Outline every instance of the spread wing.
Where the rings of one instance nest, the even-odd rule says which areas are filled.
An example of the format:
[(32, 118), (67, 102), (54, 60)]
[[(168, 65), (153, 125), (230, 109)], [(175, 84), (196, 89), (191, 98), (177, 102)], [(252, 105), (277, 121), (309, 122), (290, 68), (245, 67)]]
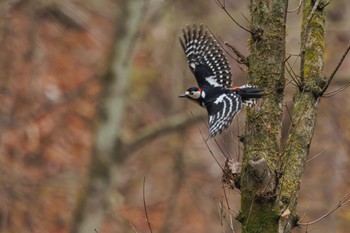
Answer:
[(240, 96), (233, 92), (231, 93), (224, 93), (220, 95), (210, 104), (208, 104), (207, 109), (209, 117), (209, 133), (210, 137), (214, 137), (219, 134), (223, 132), (232, 122), (235, 115), (241, 110), (242, 106), (242, 101)]
[(200, 25), (199, 30), (195, 24), (191, 29), (188, 25), (186, 29), (182, 29), (184, 37), (180, 38), (180, 42), (186, 55), (190, 69), (191, 69), (197, 81), (199, 87), (202, 88), (206, 86), (221, 87), (231, 87), (232, 82), (231, 77), (231, 70), (229, 64), (225, 55), (218, 43), (208, 31), (203, 29), (203, 25)]

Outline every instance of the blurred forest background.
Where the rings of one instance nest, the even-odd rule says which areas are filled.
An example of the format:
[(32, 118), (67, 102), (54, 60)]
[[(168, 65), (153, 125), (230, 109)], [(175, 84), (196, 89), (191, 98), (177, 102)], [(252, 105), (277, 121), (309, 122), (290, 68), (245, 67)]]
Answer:
[[(222, 170), (212, 156), (202, 137), (207, 138), (206, 111), (177, 97), (188, 87), (196, 85), (178, 41), (183, 26), (194, 23), (207, 25), (221, 43), (225, 41), (235, 46), (244, 54), (248, 55), (247, 41), (250, 35), (235, 24), (214, 0), (150, 0), (146, 1), (78, 0), (32, 0), (1, 0), (0, 5), (0, 104), (0, 233), (34, 232), (69, 233), (77, 224), (77, 211), (88, 182), (90, 165), (98, 126), (99, 103), (103, 92), (103, 77), (111, 65), (111, 54), (123, 31), (115, 32), (116, 24), (123, 24), (123, 18), (117, 17), (130, 2), (144, 2), (137, 24), (137, 34), (129, 43), (127, 59), (128, 75), (125, 96), (115, 96), (125, 103), (117, 145), (130, 145), (126, 150), (119, 150), (112, 176), (112, 194), (108, 198), (108, 207), (99, 205), (85, 211), (93, 213), (102, 208), (105, 213), (98, 233), (149, 232), (143, 205), (143, 180), (146, 176), (145, 197), (149, 219), (154, 232), (230, 232), (227, 222), (239, 212), (240, 198), (238, 191), (223, 188), (221, 180)], [(332, 209), (346, 193), (350, 192), (350, 88), (327, 98), (322, 98), (314, 137), (299, 196), (298, 210), (304, 222), (314, 220)], [(334, 0), (327, 6), (325, 74), (330, 75), (350, 41), (350, 3), (345, 0)], [(239, 159), (242, 153), (236, 139), (244, 127), (244, 110), (227, 132), (216, 140), (208, 140), (208, 145), (222, 166), (227, 155)], [(299, 72), (298, 62), (300, 25), (299, 0), (289, 0), (287, 53), (292, 55), (289, 62), (295, 73)], [(350, 232), (350, 206), (345, 206), (325, 219), (306, 228), (297, 228), (294, 232)], [(227, 11), (242, 25), (249, 27), (248, 1), (226, 0)], [(350, 57), (347, 57), (329, 89), (334, 90), (345, 85), (350, 79)], [(235, 86), (246, 83), (247, 70), (228, 55), (232, 69)], [(291, 83), (287, 88), (285, 100), (286, 107), (291, 106), (291, 91), (294, 87)], [(239, 223), (233, 219), (233, 228), (239, 233)], [(92, 224), (87, 232), (96, 232)], [(230, 204), (227, 210), (226, 195)], [(285, 123), (289, 121), (286, 110)]]

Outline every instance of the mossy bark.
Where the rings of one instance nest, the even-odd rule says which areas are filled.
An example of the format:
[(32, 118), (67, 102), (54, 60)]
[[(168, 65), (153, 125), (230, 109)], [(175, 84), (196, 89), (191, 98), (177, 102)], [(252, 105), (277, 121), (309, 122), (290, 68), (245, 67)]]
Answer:
[(325, 0), (307, 0), (303, 1), (304, 8), (303, 13), (301, 43), (301, 63), (300, 76), (294, 97), (294, 106), (292, 114), (292, 121), (285, 148), (281, 144), (281, 133), (282, 125), (281, 118), (283, 110), (282, 105), (285, 81), (284, 75), (285, 49), (285, 31), (287, 0), (251, 0), (250, 10), (252, 17), (251, 27), (252, 35), (250, 42), (251, 54), (248, 58), (249, 68), (249, 82), (264, 88), (266, 95), (255, 108), (248, 111), (246, 133), (244, 140), (245, 148), (241, 178), (242, 209), (238, 219), (242, 222), (243, 232), (290, 232), (297, 222), (297, 216), (295, 212), (297, 201), (297, 197), (303, 172), (312, 138), (316, 121), (319, 99), (322, 90), (327, 81), (323, 73), (324, 37), (325, 21), (324, 12)]
[(252, 36), (249, 42), (251, 53), (248, 58), (249, 66), (249, 82), (265, 89), (266, 95), (254, 109), (248, 110), (247, 116), (246, 129), (246, 135), (244, 138), (245, 149), (243, 162), (241, 190), (242, 195), (241, 204), (241, 213), (238, 217), (242, 224), (243, 232), (278, 232), (280, 210), (276, 196), (278, 184), (277, 170), (281, 144), (281, 119), (283, 111), (282, 105), (285, 81), (284, 72), (285, 67), (284, 63), (285, 57), (285, 33), (287, 1), (283, 0), (264, 1), (260, 0), (251, 0), (250, 9), (252, 18), (251, 23)]
[(327, 80), (323, 73), (324, 57), (324, 42), (325, 18), (324, 7), (326, 2), (322, 0), (318, 2), (314, 0), (305, 0), (304, 4), (301, 39), (301, 61), (300, 80), (299, 87), (296, 91), (294, 97), (294, 106), (292, 114), (292, 121), (285, 149), (282, 155), (283, 166), (281, 182), (281, 202), (284, 209), (289, 208), (292, 216), (281, 223), (286, 232), (289, 232), (293, 226), (293, 219), (296, 215), (295, 212), (300, 184), (305, 164), (309, 153), (309, 149), (313, 135), (316, 121), (320, 94)]

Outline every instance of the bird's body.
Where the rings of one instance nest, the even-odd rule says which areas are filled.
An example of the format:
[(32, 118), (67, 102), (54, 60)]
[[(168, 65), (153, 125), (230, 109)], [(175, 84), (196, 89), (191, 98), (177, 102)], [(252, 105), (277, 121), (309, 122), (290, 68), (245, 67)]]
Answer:
[(179, 96), (193, 101), (203, 107), (207, 109), (209, 120), (209, 133), (212, 138), (219, 134), (231, 124), (234, 117), (241, 109), (243, 104), (251, 107), (254, 103), (256, 99), (262, 97), (262, 90), (258, 88), (249, 85), (245, 85), (240, 87), (231, 87), (232, 82), (231, 77), (231, 70), (224, 53), (215, 39), (208, 32), (203, 30), (202, 24), (198, 30), (195, 25), (193, 28), (187, 27), (185, 31), (183, 28), (183, 38), (179, 39), (186, 55), (190, 69), (192, 70), (199, 87), (191, 87), (183, 94)]

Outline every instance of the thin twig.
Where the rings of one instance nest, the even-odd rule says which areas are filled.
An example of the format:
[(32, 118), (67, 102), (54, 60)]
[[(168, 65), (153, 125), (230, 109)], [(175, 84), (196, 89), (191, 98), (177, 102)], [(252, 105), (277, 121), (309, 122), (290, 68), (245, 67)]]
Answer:
[[(220, 216), (220, 220), (223, 230), (224, 228), (223, 220), (225, 220), (226, 223), (229, 227), (232, 232), (236, 232), (234, 230), (233, 224), (232, 215), (229, 211), (231, 210), (238, 214), (238, 212), (232, 209), (228, 208), (225, 207), (223, 201), (216, 198), (217, 200), (218, 205), (220, 212), (219, 211)], [(226, 217), (226, 213), (228, 213), (230, 217), (230, 222), (228, 221)], [(224, 187), (223, 185), (223, 189), (224, 191)], [(227, 204), (228, 206), (228, 202), (227, 200)]]
[[(226, 54), (237, 62), (237, 63), (242, 64), (242, 62), (237, 59), (226, 50), (228, 49), (225, 49), (225, 48), (221, 43), (219, 39), (220, 38), (217, 38), (210, 28), (208, 28), (210, 27), (206, 25), (207, 30), (210, 32), (214, 39), (218, 42), (220, 46)], [(240, 68), (242, 71), (244, 70)], [(226, 43), (225, 41), (224, 43)]]
[(218, 201), (217, 203), (219, 210), (218, 209), (219, 214), (220, 222), (222, 228), (222, 232), (225, 232), (224, 223), (223, 224), (224, 214), (223, 207), (221, 201)]
[(224, 194), (225, 200), (228, 210), (230, 210), (230, 207), (228, 199), (226, 192), (225, 187), (223, 182), (221, 182), (222, 188)]
[(219, 1), (221, 0), (216, 0), (217, 5), (226, 13), (235, 24), (245, 31), (251, 34), (253, 34), (253, 32), (252, 32), (241, 25), (233, 18), (231, 14), (227, 11), (225, 3), (225, 0), (222, 1), (224, 2)]
[(240, 145), (239, 141), (238, 141), (234, 138), (233, 134), (228, 134), (229, 139), (235, 144), (236, 144), (238, 153), (237, 154), (237, 161), (241, 160), (240, 159), (240, 152), (243, 151), (244, 148), (242, 148), (244, 147)]
[[(225, 154), (222, 148), (219, 144), (216, 138), (213, 138), (217, 146), (221, 152), (224, 158), (225, 158), (226, 160), (229, 155), (231, 158), (231, 155), (230, 155), (227, 147), (225, 148), (227, 152), (228, 156), (225, 155)], [(203, 117), (201, 119), (204, 124), (208, 127), (209, 127), (207, 123)], [(227, 145), (223, 142), (225, 141), (222, 141), (224, 145), (225, 146)]]
[(307, 225), (305, 231), (305, 233), (308, 233), (308, 229), (309, 225)]
[[(224, 158), (227, 159), (228, 157), (232, 158), (231, 153), (230, 155), (229, 149), (227, 145), (223, 139), (222, 141), (223, 145), (224, 145), (228, 156), (225, 156), (225, 154), (222, 148), (219, 144), (216, 138), (213, 138), (217, 146), (221, 152)], [(207, 123), (204, 119), (203, 116), (201, 119), (202, 121), (206, 126), (206, 127), (210, 128), (209, 127)], [(238, 143), (237, 145), (239, 146)]]
[(144, 177), (143, 182), (143, 202), (145, 215), (146, 217), (146, 221), (148, 225), (150, 232), (153, 233), (150, 221), (149, 220), (147, 209), (145, 198), (145, 185), (146, 177)]
[(327, 92), (329, 93), (324, 93), (322, 97), (324, 98), (328, 98), (333, 96), (341, 92), (350, 86), (350, 82), (349, 80), (346, 84), (339, 88), (333, 91)]
[(224, 44), (232, 50), (236, 55), (238, 57), (237, 62), (241, 64), (243, 64), (247, 66), (249, 66), (249, 64), (247, 58), (240, 52), (239, 52), (237, 48), (236, 48), (232, 45), (225, 41)]
[(288, 13), (294, 13), (295, 11), (299, 11), (297, 12), (298, 14), (300, 10), (302, 5), (303, 0), (300, 0), (299, 3), (299, 4), (295, 9), (291, 10), (287, 10)]
[[(225, 153), (222, 148), (219, 144), (216, 138), (214, 138), (214, 141), (217, 146), (221, 152), (224, 158), (228, 158), (230, 155), (228, 152), (227, 155), (226, 157)], [(222, 141), (222, 142), (224, 145), (225, 147), (225, 144), (223, 140)], [(227, 148), (225, 149), (228, 151)]]
[(242, 17), (246, 20), (248, 24), (251, 24), (251, 21), (241, 12)]
[[(287, 58), (286, 58), (284, 62), (286, 67), (287, 68), (285, 68), (287, 72), (290, 76), (292, 80), (296, 86), (300, 86), (300, 83), (297, 78), (298, 78), (298, 75), (296, 75), (293, 69), (293, 67), (290, 63), (289, 60), (292, 56), (290, 53)], [(294, 84), (291, 82), (292, 81), (288, 82), (284, 85), (284, 88), (290, 83)], [(295, 60), (294, 63), (295, 65)]]
[(200, 132), (200, 134), (202, 138), (205, 143), (205, 144), (211, 155), (214, 159), (218, 165), (221, 169), (223, 172), (224, 170), (224, 169), (217, 159), (214, 155), (213, 151), (211, 150), (208, 144), (206, 139), (204, 137), (200, 129), (198, 128)]
[[(163, 225), (158, 232), (171, 232), (171, 229), (173, 229), (172, 218), (177, 209), (179, 196), (181, 195), (181, 187), (182, 187), (186, 176), (185, 171), (184, 151), (185, 149), (183, 145), (173, 151), (177, 154), (173, 158), (173, 174), (174, 178), (172, 181), (172, 186), (169, 198), (167, 199), (171, 201), (169, 201), (162, 225)], [(182, 145), (186, 143), (187, 139), (182, 136), (182, 135), (186, 134), (186, 130), (180, 130), (177, 137)]]
[(206, 140), (202, 133), (202, 131), (201, 131), (199, 126), (197, 122), (195, 123), (197, 123), (197, 127), (204, 142), (207, 148), (211, 155), (214, 159), (218, 165), (221, 169), (222, 172), (224, 172), (224, 169), (217, 159), (214, 155), (213, 151), (212, 151), (207, 142), (207, 138)]
[(335, 75), (342, 64), (347, 55), (350, 50), (350, 44), (349, 44), (346, 50), (342, 56), (340, 60), (335, 68), (328, 79), (326, 84), (323, 88), (320, 94), (320, 96), (322, 96), (329, 86)]
[(326, 151), (324, 149), (317, 154), (311, 158), (306, 161), (307, 163), (313, 160), (318, 157)]
[(292, 115), (288, 107), (288, 104), (286, 103), (284, 103), (284, 106), (288, 115), (290, 121), (292, 121)]
[[(296, 75), (293, 69), (293, 67), (289, 62), (288, 60), (286, 63), (286, 69), (291, 78), (294, 82), (294, 83), (296, 86), (300, 86), (301, 84), (301, 83), (298, 79), (298, 75)], [(299, 77), (300, 79), (300, 76)]]
[(225, 156), (225, 155), (222, 148), (220, 147), (216, 139), (214, 138), (215, 141), (218, 146), (222, 152), (225, 158), (232, 158), (232, 156), (229, 150), (229, 147), (223, 138), (221, 138), (221, 142), (223, 145), (227, 154), (227, 156)]
[(233, 225), (233, 218), (231, 214), (230, 215), (230, 228), (232, 229), (232, 233), (235, 233)]
[(301, 216), (299, 221), (303, 220), (306, 215), (308, 211), (310, 206), (310, 202), (309, 202), (305, 211), (303, 215)]
[(304, 223), (300, 222), (297, 223), (298, 226), (308, 226), (314, 224), (327, 217), (338, 209), (350, 202), (350, 197), (348, 193), (346, 193), (335, 207), (325, 214), (317, 219), (316, 220)]
[(130, 227), (132, 228), (135, 233), (139, 233), (138, 232), (134, 226), (130, 221), (129, 223)]
[[(233, 225), (234, 224), (229, 224), (231, 223), (227, 220), (226, 216), (226, 212), (224, 210), (224, 206), (222, 202), (222, 200), (217, 200), (218, 202), (219, 213), (220, 221), (222, 228), (222, 232), (226, 232), (225, 229), (224, 224), (224, 220), (225, 222), (228, 226), (232, 232), (234, 232)], [(232, 219), (231, 216), (233, 215), (229, 214), (230, 218), (231, 219)]]
[[(237, 144), (237, 161), (240, 161), (241, 157), (241, 151), (243, 151), (243, 147), (242, 149), (237, 141), (236, 143), (235, 141), (237, 140), (233, 140), (233, 142), (234, 142)], [(236, 118), (237, 130), (237, 135), (240, 135), (240, 130), (239, 117)], [(233, 134), (231, 136), (233, 139)]]

